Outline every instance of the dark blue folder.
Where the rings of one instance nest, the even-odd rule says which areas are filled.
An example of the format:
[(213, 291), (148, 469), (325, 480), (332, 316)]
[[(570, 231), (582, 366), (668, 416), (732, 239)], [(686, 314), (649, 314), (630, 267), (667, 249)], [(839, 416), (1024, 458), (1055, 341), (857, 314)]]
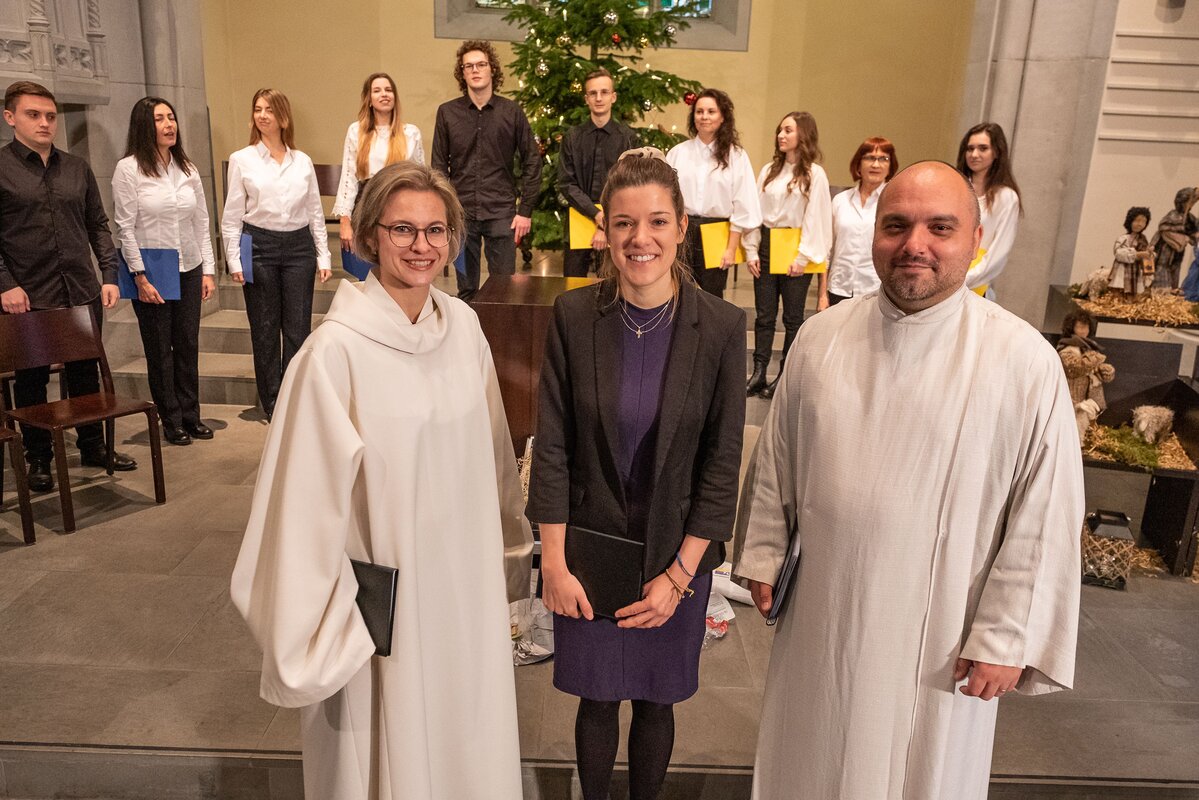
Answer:
[(465, 244), (462, 249), (454, 261), (455, 270), (458, 273), (465, 276), (466, 272), (466, 265)]
[[(164, 300), (179, 300), (181, 296), (180, 281), (180, 260), (179, 251), (172, 249), (140, 248), (140, 252), (147, 278)], [(139, 292), (122, 250), (118, 249), (119, 268), (118, 273), (118, 285), (120, 297), (126, 299), (139, 299)]]
[(365, 260), (355, 255), (351, 250), (343, 248), (341, 251), (341, 260), (343, 270), (352, 275), (360, 281), (364, 281), (371, 270), (375, 266), (370, 262)]
[(240, 250), (240, 258), (243, 276), (245, 283), (253, 283), (253, 255), (252, 238), (250, 234), (244, 233), (240, 236), (239, 246)]

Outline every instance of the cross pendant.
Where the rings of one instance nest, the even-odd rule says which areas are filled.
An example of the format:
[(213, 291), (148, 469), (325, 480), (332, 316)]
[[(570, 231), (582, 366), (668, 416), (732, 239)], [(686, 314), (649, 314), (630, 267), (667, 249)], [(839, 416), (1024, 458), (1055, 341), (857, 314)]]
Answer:
[(641, 338), (643, 332), (642, 331), (640, 327), (636, 330), (636, 332), (637, 338)]

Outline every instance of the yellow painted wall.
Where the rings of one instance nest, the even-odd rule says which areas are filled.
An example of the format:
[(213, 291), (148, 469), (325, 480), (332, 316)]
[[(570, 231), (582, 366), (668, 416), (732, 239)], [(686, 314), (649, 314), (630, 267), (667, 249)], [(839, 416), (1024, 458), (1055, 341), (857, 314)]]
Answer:
[[(882, 134), (894, 140), (903, 164), (921, 158), (952, 158), (960, 132), (955, 131), (973, 3), (962, 0), (927, 0), (917, 5), (895, 0), (753, 0), (748, 52), (663, 51), (645, 56), (650, 64), (728, 91), (733, 98), (743, 143), (757, 169), (771, 156), (776, 121), (789, 110), (808, 110), (817, 117), (826, 167), (834, 184), (849, 183), (848, 158), (864, 136)], [(429, 150), (436, 107), (457, 92), (451, 73), (457, 41), (433, 38), (433, 0), (341, 0), (333, 10), (326, 0), (203, 0), (203, 38), (214, 157), (217, 162), (247, 143), (250, 98), (257, 88), (270, 86), (284, 91), (292, 101), (299, 146), (320, 163), (338, 163), (346, 127), (356, 114), (361, 80), (375, 70), (389, 71), (398, 82), (405, 120), (421, 127)], [(685, 129), (686, 107), (680, 103), (651, 120)], [(512, 51), (501, 44), (501, 57), (507, 59)]]

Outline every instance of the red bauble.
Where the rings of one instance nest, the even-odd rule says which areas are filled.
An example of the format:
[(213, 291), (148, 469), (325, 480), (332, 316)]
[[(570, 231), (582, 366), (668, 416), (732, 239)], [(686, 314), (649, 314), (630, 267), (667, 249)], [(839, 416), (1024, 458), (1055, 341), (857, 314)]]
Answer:
[(695, 104), (697, 97), (696, 93), (688, 91), (683, 98), (684, 103), (690, 106)]
[(611, 37), (613, 44), (618, 44), (623, 40), (619, 33), (613, 33)]

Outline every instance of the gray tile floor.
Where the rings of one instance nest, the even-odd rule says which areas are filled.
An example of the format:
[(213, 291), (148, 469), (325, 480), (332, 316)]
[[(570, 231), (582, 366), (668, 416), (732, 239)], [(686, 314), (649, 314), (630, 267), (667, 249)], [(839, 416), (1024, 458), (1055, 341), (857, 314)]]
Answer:
[[(111, 477), (71, 462), (80, 531), (63, 535), (57, 495), (40, 495), (35, 501), (38, 544), (23, 548), (11, 491), (0, 521), (0, 746), (62, 745), (210, 753), (293, 754), (300, 748), (297, 712), (276, 709), (257, 698), (259, 653), (228, 599), (227, 585), (246, 517), (266, 425), (257, 413), (240, 406), (208, 406), (203, 411), (217, 438), (185, 448), (164, 447), (168, 502), (154, 505), (145, 430), (123, 420), (117, 428), (121, 449), (138, 458), (143, 468)], [(1153, 780), (1199, 787), (1199, 584), (1166, 576), (1135, 578), (1124, 593), (1084, 586), (1076, 691), (1043, 698), (1010, 698), (1001, 707), (995, 751), (996, 797), (1098, 797), (1079, 787), (1018, 793), (1012, 781), (1071, 779)], [(701, 692), (679, 707), (675, 761), (680, 777), (670, 796), (743, 797), (754, 750), (759, 706), (770, 646), (770, 632), (751, 610), (742, 606), (727, 636), (703, 652)], [(572, 758), (574, 700), (552, 689), (550, 663), (517, 669), (522, 754), (528, 763), (564, 767)], [(1144, 479), (1122, 473), (1088, 471), (1088, 503), (1139, 513)], [(0, 756), (0, 789), (38, 785), (36, 780), (15, 784), (22, 763)], [(755, 398), (747, 408), (750, 424), (760, 424), (767, 404)], [(271, 787), (245, 797), (297, 796)], [(294, 790), (295, 775), (282, 771), (274, 781)], [(546, 788), (537, 797), (562, 796)]]

